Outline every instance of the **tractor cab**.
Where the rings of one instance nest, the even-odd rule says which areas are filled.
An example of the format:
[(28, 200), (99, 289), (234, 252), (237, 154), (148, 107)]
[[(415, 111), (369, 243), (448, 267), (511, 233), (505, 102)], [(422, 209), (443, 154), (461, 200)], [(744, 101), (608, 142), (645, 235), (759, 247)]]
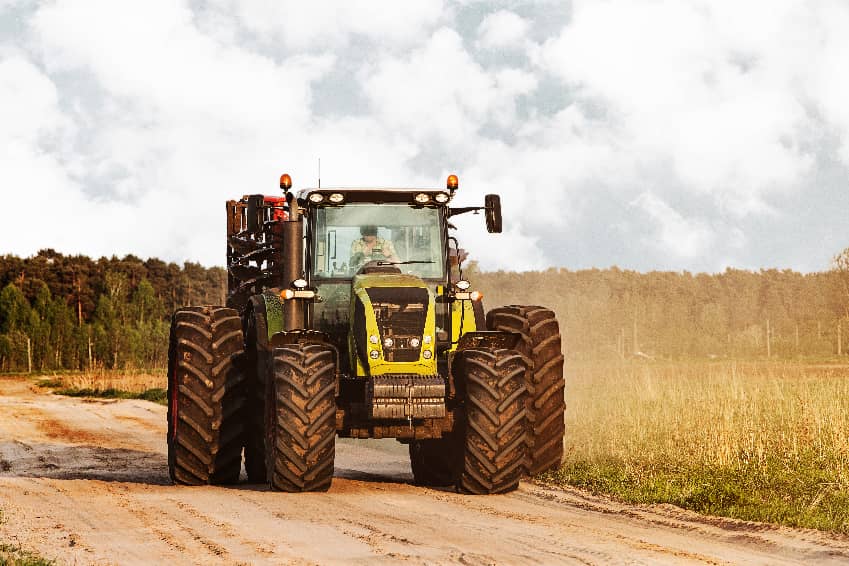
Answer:
[[(448, 216), (449, 192), (390, 189), (315, 189), (303, 191), (297, 199), (304, 204), (307, 237), (306, 258), (306, 278), (321, 300), (313, 303), (309, 314), (314, 328), (327, 334), (331, 341), (350, 354), (341, 364), (343, 371), (353, 376), (398, 373), (436, 375), (436, 351), (450, 348), (453, 295), (448, 284), (449, 257)], [(466, 325), (467, 330), (473, 330), (473, 312)]]

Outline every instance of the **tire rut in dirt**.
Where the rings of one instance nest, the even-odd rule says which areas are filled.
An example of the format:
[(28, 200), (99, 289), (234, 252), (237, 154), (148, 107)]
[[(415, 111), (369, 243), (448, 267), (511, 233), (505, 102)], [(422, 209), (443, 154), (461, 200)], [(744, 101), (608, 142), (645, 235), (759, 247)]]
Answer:
[(178, 309), (172, 318), (169, 346), (168, 391), (168, 453), (169, 475), (174, 482), (191, 485), (236, 483), (240, 474), (245, 394), (244, 374), (242, 366), (243, 343), (241, 321), (237, 311), (229, 308), (206, 306)]
[(267, 478), (272, 489), (289, 492), (326, 491), (330, 487), (334, 469), (336, 424), (335, 420), (336, 362), (334, 350), (329, 345), (311, 344), (287, 346), (273, 349), (273, 368), (266, 399), (266, 457), (268, 465)]
[(245, 466), (249, 483), (266, 483), (267, 466), (265, 455), (265, 406), (266, 384), (270, 367), (271, 352), (269, 348), (265, 302), (261, 295), (251, 297), (246, 315), (245, 336), (245, 359), (247, 390), (247, 408), (244, 444)]
[(415, 484), (421, 486), (432, 486), (439, 487), (452, 485), (456, 482), (455, 473), (457, 452), (456, 439), (452, 436), (435, 439), (414, 440), (410, 442), (409, 447), (410, 462)]
[(527, 386), (526, 382), (527, 362), (525, 357), (514, 350), (498, 349), (468, 349), (458, 354), (457, 367), (460, 387), (459, 392), (465, 406), (465, 416), (459, 433), (461, 456), (457, 487), (458, 491), (471, 494), (488, 494), (503, 493), (515, 490), (524, 471), (527, 455)]
[(565, 382), (563, 370), (564, 360), (562, 352), (562, 341), (557, 320), (554, 313), (545, 307), (512, 305), (491, 310), (487, 316), (487, 327), (491, 330), (499, 330), (519, 333), (523, 337), (516, 349), (530, 359), (529, 399), (529, 436), (529, 454), (527, 472), (531, 475), (537, 475), (547, 471), (559, 468), (563, 460), (563, 446), (565, 431)]

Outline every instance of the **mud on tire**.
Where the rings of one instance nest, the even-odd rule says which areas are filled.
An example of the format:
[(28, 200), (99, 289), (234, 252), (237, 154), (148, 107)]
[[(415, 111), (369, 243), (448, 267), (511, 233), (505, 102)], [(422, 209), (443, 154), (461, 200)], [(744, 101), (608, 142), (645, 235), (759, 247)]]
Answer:
[(247, 410), (244, 443), (245, 466), (249, 483), (265, 483), (267, 470), (265, 454), (265, 406), (266, 384), (270, 370), (271, 353), (269, 348), (265, 302), (261, 295), (255, 295), (250, 299), (246, 313), (245, 328), (245, 357), (247, 392)]
[(527, 450), (527, 411), (526, 358), (514, 350), (498, 349), (469, 349), (458, 353), (458, 392), (464, 402), (465, 412), (458, 436), (460, 453), (457, 491), (472, 494), (491, 494), (508, 492), (516, 489), (525, 467)]
[(266, 444), (267, 478), (272, 489), (289, 492), (326, 491), (330, 487), (334, 470), (336, 421), (336, 362), (334, 350), (329, 345), (311, 344), (287, 346), (273, 349), (273, 370), (269, 380), (266, 401)]
[(522, 306), (512, 305), (491, 310), (487, 316), (487, 329), (515, 332), (523, 336), (516, 349), (530, 359), (529, 399), (528, 409), (529, 417), (529, 454), (527, 470), (528, 474), (535, 475), (557, 468), (562, 464), (565, 427), (565, 383), (563, 371), (564, 360), (561, 348), (561, 336), (555, 314), (549, 309), (538, 306)]
[(222, 307), (205, 306), (179, 309), (172, 318), (169, 346), (168, 391), (168, 431), (167, 435), (169, 475), (175, 483), (191, 485), (234, 483), (238, 481), (241, 465), (241, 444), (243, 429), (243, 412), (245, 401), (244, 375), (242, 365), (243, 344), (241, 320), (236, 310)]

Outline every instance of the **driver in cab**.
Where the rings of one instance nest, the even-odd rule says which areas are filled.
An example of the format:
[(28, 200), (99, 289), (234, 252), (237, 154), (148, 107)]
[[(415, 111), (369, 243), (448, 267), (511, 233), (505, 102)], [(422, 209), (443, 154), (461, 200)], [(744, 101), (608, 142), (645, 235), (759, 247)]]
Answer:
[(361, 238), (352, 242), (351, 249), (351, 267), (363, 265), (371, 261), (377, 261), (400, 262), (391, 241), (378, 237), (377, 232), (377, 227), (374, 225), (365, 225), (360, 228)]

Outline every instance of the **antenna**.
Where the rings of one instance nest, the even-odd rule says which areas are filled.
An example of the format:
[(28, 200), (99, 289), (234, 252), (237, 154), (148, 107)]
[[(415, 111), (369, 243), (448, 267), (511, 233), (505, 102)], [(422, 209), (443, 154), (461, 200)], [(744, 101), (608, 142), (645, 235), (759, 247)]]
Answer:
[(319, 156), (318, 161), (318, 187), (320, 190), (321, 186), (321, 160)]

